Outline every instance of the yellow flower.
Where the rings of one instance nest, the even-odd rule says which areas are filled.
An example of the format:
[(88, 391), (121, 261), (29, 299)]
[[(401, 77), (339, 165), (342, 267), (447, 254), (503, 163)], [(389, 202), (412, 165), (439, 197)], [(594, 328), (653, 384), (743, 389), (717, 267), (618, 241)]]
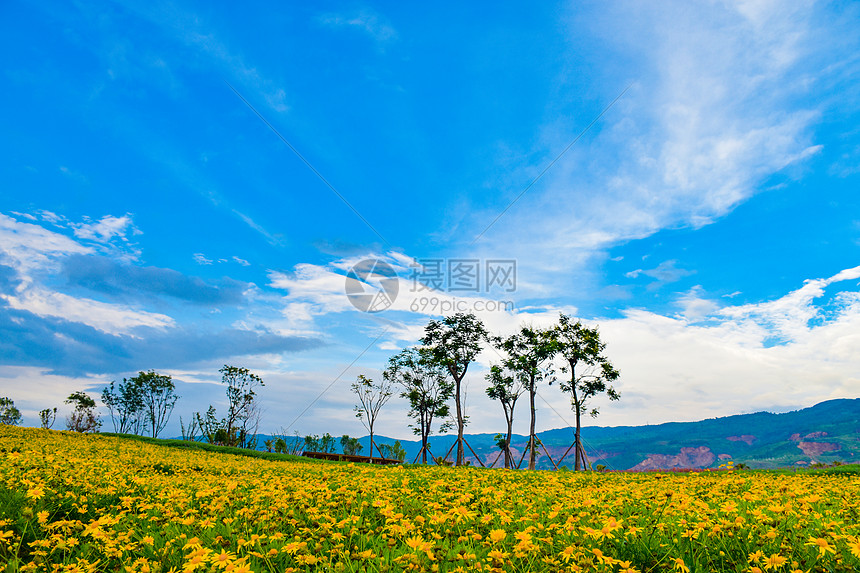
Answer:
[(686, 566), (685, 561), (681, 558), (675, 558), (673, 561), (673, 569), (682, 573), (689, 573), (690, 569)]
[(44, 497), (44, 489), (40, 486), (36, 486), (31, 488), (27, 492), (27, 497), (38, 500)]
[(860, 559), (860, 538), (850, 538), (847, 544), (850, 551), (856, 558)]
[(575, 552), (575, 546), (568, 546), (558, 554), (566, 563), (574, 556)]
[(235, 559), (235, 555), (230, 553), (226, 552), (222, 549), (221, 553), (217, 554), (213, 554), (210, 558), (211, 563), (220, 568), (225, 568), (229, 564)]
[(496, 543), (500, 542), (506, 538), (507, 534), (504, 530), (498, 529), (494, 529), (488, 534), (488, 538), (491, 542)]
[(778, 554), (774, 554), (764, 560), (764, 566), (766, 570), (781, 567), (787, 562), (787, 558), (783, 557)]
[(817, 547), (819, 551), (819, 556), (823, 556), (827, 553), (835, 553), (835, 549), (831, 546), (827, 539), (819, 537), (817, 538), (812, 538), (804, 545), (810, 546)]

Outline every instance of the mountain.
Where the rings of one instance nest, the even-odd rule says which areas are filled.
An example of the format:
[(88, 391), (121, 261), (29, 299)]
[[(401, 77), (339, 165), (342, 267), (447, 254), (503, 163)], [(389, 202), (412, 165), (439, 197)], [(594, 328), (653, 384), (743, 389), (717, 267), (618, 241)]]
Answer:
[[(838, 399), (823, 402), (806, 409), (778, 414), (763, 412), (710, 419), (694, 422), (674, 422), (648, 426), (583, 427), (582, 436), (587, 455), (592, 464), (618, 470), (644, 470), (686, 468), (711, 468), (727, 462), (742, 463), (754, 468), (803, 467), (815, 463), (860, 463), (860, 399)], [(556, 463), (573, 441), (573, 428), (562, 428), (537, 434)], [(492, 434), (469, 434), (465, 439), (485, 464), (489, 465), (500, 453)], [(454, 442), (456, 435), (431, 436), (431, 452), (442, 457)], [(515, 435), (512, 440), (512, 449), (518, 461), (528, 441), (527, 436)], [(412, 462), (420, 448), (420, 442), (399, 440), (407, 452), (407, 461)], [(538, 460), (538, 469), (553, 469), (553, 463), (543, 454)], [(572, 452), (561, 465), (571, 467), (573, 463)], [(394, 443), (393, 439), (380, 436), (376, 443)], [(467, 448), (468, 460), (477, 465), (475, 458)], [(369, 445), (366, 436), (362, 441), (366, 453)], [(500, 460), (494, 467), (500, 467), (504, 460)]]

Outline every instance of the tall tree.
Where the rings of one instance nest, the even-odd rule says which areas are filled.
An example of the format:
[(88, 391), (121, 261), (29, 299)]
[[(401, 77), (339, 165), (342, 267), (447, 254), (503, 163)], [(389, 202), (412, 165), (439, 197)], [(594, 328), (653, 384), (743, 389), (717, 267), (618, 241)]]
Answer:
[(514, 465), (513, 458), (510, 449), (515, 406), (519, 398), (526, 390), (525, 386), (521, 383), (519, 377), (503, 366), (493, 365), (486, 377), (490, 385), (486, 390), (487, 395), (494, 400), (498, 400), (503, 408), (507, 427), (507, 431), (502, 448), (505, 459), (505, 468), (512, 469)]
[[(453, 384), (448, 378), (448, 371), (433, 360), (430, 352), (425, 348), (411, 347), (390, 358), (389, 365), (383, 375), (387, 381), (401, 385), (402, 391), (400, 396), (407, 399), (410, 404), (409, 416), (415, 420), (415, 424), (410, 424), (414, 434), (421, 436), (422, 450), (422, 463), (426, 464), (429, 448), (428, 442), (434, 420), (449, 417), (448, 403), (453, 393)], [(446, 432), (450, 427), (450, 423), (447, 419), (440, 427), (440, 432)]]
[(151, 370), (147, 372), (139, 372), (137, 376), (130, 378), (129, 382), (134, 384), (138, 393), (146, 421), (152, 436), (156, 438), (161, 430), (166, 426), (176, 402), (179, 397), (175, 393), (175, 385), (170, 376), (160, 374)]
[(507, 354), (504, 362), (505, 366), (514, 373), (529, 394), (530, 416), (530, 433), (528, 446), (529, 456), (529, 469), (534, 470), (536, 466), (537, 447), (536, 426), (536, 412), (535, 399), (538, 383), (550, 376), (551, 372), (551, 360), (556, 351), (556, 344), (553, 329), (542, 329), (527, 325), (521, 327), (519, 331), (505, 338), (496, 338), (495, 343)]
[(5, 425), (18, 425), (22, 419), (22, 415), (18, 408), (14, 406), (14, 401), (7, 397), (0, 397), (0, 424)]
[[(606, 345), (601, 339), (597, 328), (590, 328), (562, 313), (554, 330), (559, 352), (566, 364), (562, 370), (569, 375), (569, 380), (560, 380), (560, 389), (571, 394), (571, 404), (575, 414), (575, 470), (582, 469), (585, 455), (581, 439), (581, 417), (586, 411), (588, 401), (595, 396), (605, 392), (610, 400), (619, 400), (620, 394), (610, 385), (621, 376), (603, 353)], [(598, 408), (593, 408), (590, 413), (593, 418), (599, 414)]]
[(481, 351), (483, 341), (487, 340), (487, 332), (483, 324), (474, 314), (458, 313), (439, 321), (433, 320), (425, 327), (425, 335), (420, 341), (429, 351), (429, 355), (434, 363), (443, 367), (448, 373), (454, 383), (454, 398), (457, 428), (457, 451), (455, 465), (459, 466), (464, 464), (464, 437), (465, 415), (463, 405), (463, 381), (469, 366)]
[(265, 385), (261, 377), (251, 372), (246, 368), (226, 365), (219, 370), (222, 375), (222, 383), (227, 385), (228, 411), (225, 421), (226, 430), (230, 444), (241, 447), (250, 447), (256, 445), (256, 437), (260, 416), (260, 407), (256, 397), (256, 389)]
[(71, 394), (64, 402), (74, 406), (74, 410), (67, 419), (67, 429), (78, 432), (97, 432), (101, 425), (101, 421), (96, 411), (96, 401), (80, 390)]
[(146, 426), (146, 418), (141, 383), (135, 378), (125, 379), (117, 386), (113, 380), (102, 392), (101, 401), (107, 406), (115, 432), (141, 434)]
[(46, 429), (50, 429), (55, 421), (56, 420), (57, 408), (55, 407), (53, 408), (48, 408), (44, 409), (39, 412), (40, 422), (41, 428)]
[[(356, 381), (350, 386), (360, 402), (354, 408), (356, 415), (369, 432), (370, 436), (370, 454), (372, 459), (375, 443), (373, 438), (375, 423), (382, 406), (389, 400), (392, 394), (392, 383), (384, 378), (382, 382), (377, 383), (363, 375), (359, 375)], [(377, 445), (377, 450), (382, 454)]]

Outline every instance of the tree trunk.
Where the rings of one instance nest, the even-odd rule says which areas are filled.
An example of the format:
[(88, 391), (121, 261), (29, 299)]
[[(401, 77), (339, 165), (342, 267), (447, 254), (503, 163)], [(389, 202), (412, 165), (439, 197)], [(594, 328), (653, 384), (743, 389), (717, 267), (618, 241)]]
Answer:
[(428, 437), (428, 433), (423, 433), (422, 438), (422, 463), (426, 465), (427, 463), (427, 453)]
[(513, 468), (513, 461), (512, 456), (510, 451), (510, 447), (512, 435), (512, 416), (508, 420), (507, 435), (504, 452), (505, 458), (505, 468), (508, 469)]
[(575, 421), (576, 425), (575, 434), (575, 471), (578, 471), (582, 469), (581, 462), (584, 453), (582, 449), (581, 438), (580, 434), (581, 428), (581, 410), (575, 386), (572, 386), (572, 392), (575, 411)]
[(536, 465), (535, 431), (536, 421), (535, 396), (536, 392), (534, 377), (532, 377), (529, 390), (530, 398), (530, 408), (531, 412), (530, 427), (529, 450), (529, 462), (528, 469), (535, 470)]
[(456, 400), (455, 398), (457, 420), (458, 430), (456, 459), (455, 466), (459, 466), (463, 465), (464, 459), (463, 437), (464, 431), (464, 427), (461, 403), (461, 385), (462, 377), (455, 380), (456, 388)]

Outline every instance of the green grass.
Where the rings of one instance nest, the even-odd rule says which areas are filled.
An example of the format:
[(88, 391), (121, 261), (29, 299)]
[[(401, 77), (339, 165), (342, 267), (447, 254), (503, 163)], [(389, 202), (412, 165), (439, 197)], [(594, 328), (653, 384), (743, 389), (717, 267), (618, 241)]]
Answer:
[(209, 443), (185, 440), (152, 438), (147, 436), (104, 432), (99, 435), (134, 440), (155, 445), (172, 448), (220, 453), (275, 461), (296, 461), (308, 463), (316, 463), (325, 462), (325, 460), (316, 460), (300, 456), (226, 446), (210, 444)]

